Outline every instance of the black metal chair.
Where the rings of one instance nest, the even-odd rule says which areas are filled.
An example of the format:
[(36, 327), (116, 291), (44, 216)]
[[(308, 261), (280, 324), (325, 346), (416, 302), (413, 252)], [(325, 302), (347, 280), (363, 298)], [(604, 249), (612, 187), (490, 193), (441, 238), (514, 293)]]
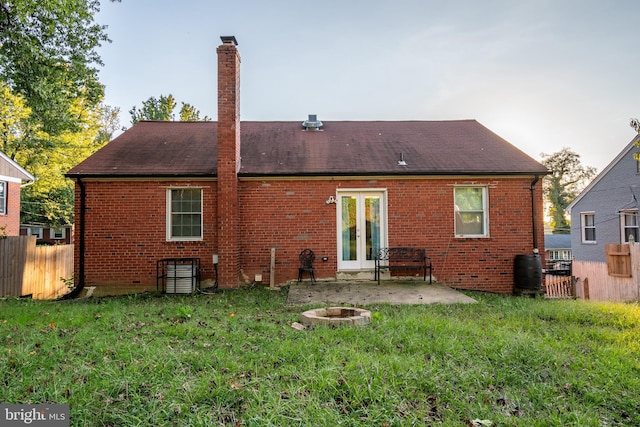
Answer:
[(315, 283), (315, 278), (313, 264), (314, 259), (315, 261), (315, 256), (314, 252), (310, 249), (305, 249), (300, 253), (299, 258), (300, 264), (298, 278), (298, 284), (302, 280), (303, 272), (309, 272), (312, 283)]

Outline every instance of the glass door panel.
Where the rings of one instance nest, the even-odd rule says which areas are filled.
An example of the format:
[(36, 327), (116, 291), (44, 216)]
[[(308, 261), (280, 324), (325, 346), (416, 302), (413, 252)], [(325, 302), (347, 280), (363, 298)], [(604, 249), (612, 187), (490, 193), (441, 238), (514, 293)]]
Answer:
[(357, 240), (356, 235), (357, 229), (356, 208), (357, 198), (354, 196), (343, 196), (339, 199), (341, 200), (342, 216), (342, 261), (353, 261), (357, 260)]

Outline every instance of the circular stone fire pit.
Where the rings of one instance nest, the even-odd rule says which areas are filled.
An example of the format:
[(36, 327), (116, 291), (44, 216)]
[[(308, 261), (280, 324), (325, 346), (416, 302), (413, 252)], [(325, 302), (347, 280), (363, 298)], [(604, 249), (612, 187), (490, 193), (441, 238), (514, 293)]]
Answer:
[(371, 315), (370, 311), (362, 309), (350, 307), (330, 307), (328, 308), (321, 308), (307, 311), (302, 313), (300, 317), (301, 323), (308, 326), (320, 324), (339, 325), (348, 325), (363, 326), (369, 324), (371, 321)]

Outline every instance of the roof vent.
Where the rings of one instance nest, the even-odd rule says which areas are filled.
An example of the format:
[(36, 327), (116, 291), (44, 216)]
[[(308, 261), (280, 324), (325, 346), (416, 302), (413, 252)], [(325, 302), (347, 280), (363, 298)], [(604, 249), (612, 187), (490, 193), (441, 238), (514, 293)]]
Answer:
[(317, 119), (317, 115), (313, 114), (308, 115), (308, 119), (303, 122), (302, 125), (307, 131), (319, 131), (323, 124), (320, 120)]

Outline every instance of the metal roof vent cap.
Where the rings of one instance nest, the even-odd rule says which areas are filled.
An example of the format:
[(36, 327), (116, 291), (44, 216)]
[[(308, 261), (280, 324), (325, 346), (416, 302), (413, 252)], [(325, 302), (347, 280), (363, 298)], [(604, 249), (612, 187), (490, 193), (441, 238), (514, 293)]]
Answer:
[(323, 124), (320, 120), (317, 119), (317, 115), (315, 114), (309, 114), (308, 119), (303, 122), (302, 125), (307, 131), (319, 131)]

